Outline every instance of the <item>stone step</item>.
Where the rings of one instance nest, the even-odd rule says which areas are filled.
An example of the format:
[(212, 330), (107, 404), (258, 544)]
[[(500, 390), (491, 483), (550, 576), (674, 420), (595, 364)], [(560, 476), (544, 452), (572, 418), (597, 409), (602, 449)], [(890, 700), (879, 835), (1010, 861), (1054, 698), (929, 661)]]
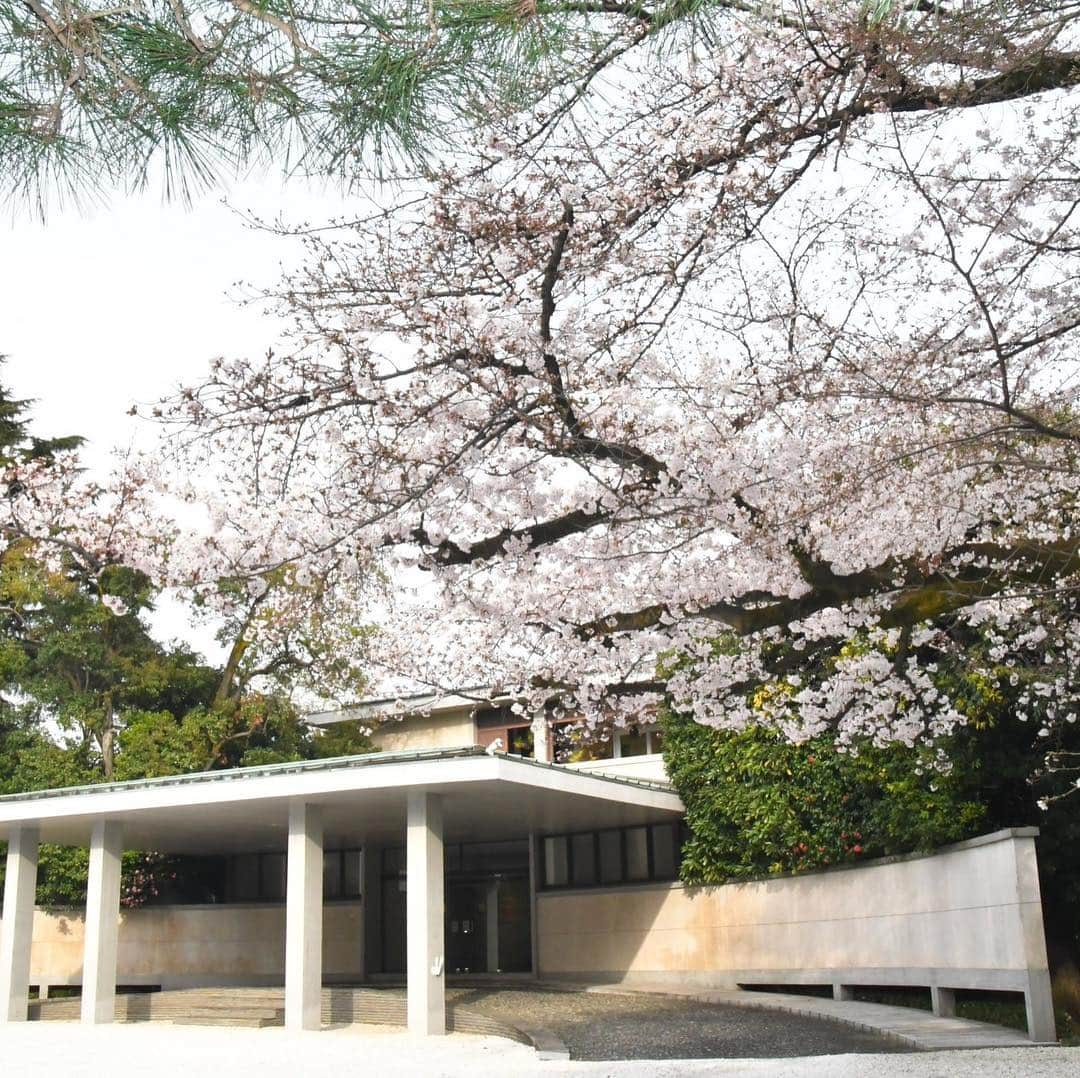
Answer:
[(221, 1006), (213, 1007), (199, 1006), (182, 1009), (184, 1014), (200, 1018), (204, 1017), (211, 1018), (228, 1017), (232, 1016), (257, 1019), (284, 1019), (284, 1008), (278, 1008), (266, 1007), (262, 1008), (237, 1005), (233, 1007)]
[(284, 1019), (275, 1017), (251, 1017), (240, 1015), (207, 1015), (203, 1016), (182, 1016), (169, 1019), (174, 1025), (193, 1025), (238, 1028), (264, 1028), (284, 1025)]

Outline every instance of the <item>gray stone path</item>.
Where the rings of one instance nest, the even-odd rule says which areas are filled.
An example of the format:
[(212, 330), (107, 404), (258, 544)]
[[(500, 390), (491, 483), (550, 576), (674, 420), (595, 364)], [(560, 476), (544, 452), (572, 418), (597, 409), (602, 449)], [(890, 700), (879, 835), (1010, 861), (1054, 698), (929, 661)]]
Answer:
[(516, 989), (452, 987), (447, 995), (457, 1007), (523, 1029), (542, 1028), (563, 1042), (572, 1061), (783, 1058), (861, 1053), (892, 1053), (912, 1051), (910, 1046), (871, 1030), (854, 1027), (807, 1014), (780, 1013), (771, 1009), (738, 1007), (671, 995)]
[[(1023, 1032), (1005, 1027), (957, 1018), (940, 1018), (927, 1011), (904, 1007), (855, 1001), (838, 1001), (826, 998), (757, 991), (681, 989), (669, 986), (649, 985), (622, 986), (590, 985), (583, 990), (592, 993), (637, 995), (642, 993), (683, 997), (723, 1006), (770, 1010), (796, 1015), (828, 1019), (862, 1030), (883, 1034), (914, 1049), (929, 1050), (1016, 1047), (1035, 1047)], [(550, 987), (568, 988), (573, 986), (559, 984)]]
[(354, 1076), (440, 1078), (868, 1078), (1074, 1078), (1080, 1071), (1080, 1050), (1063, 1048), (1021, 1049), (979, 1049), (967, 1052), (910, 1052), (887, 1055), (854, 1054), (790, 1059), (722, 1060), (648, 1060), (601, 1062), (541, 1062), (529, 1047), (502, 1039), (460, 1035), (419, 1039), (386, 1027), (355, 1025), (343, 1029), (296, 1034), (280, 1029), (230, 1029), (146, 1024), (93, 1026), (24, 1023), (8, 1025), (0, 1034), (0, 1070), (5, 1078), (293, 1078), (350, 1078)]

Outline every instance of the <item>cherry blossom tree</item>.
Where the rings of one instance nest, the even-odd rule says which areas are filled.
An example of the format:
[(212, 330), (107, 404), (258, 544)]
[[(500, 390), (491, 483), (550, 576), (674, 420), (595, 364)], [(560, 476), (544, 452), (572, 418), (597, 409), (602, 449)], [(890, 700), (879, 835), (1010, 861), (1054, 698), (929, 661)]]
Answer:
[(867, 5), (840, 2), (729, 9), (709, 35), (677, 34), (661, 56), (625, 31), (622, 46), (532, 111), (492, 123), (448, 161), (436, 180), (404, 189), (390, 208), (308, 233), (309, 261), (270, 296), (295, 323), (288, 349), (260, 360), (219, 361), (204, 382), (163, 406), (179, 464), (211, 471), (220, 510), (216, 542), (252, 575), (289, 565), (308, 575), (374, 558), (393, 579), (430, 581), (394, 611), (382, 643), (385, 668), (437, 687), (496, 682), (534, 707), (555, 700), (590, 715), (638, 709), (658, 692), (713, 725), (770, 722), (797, 739), (833, 729), (840, 738), (912, 739), (964, 722), (964, 711), (937, 673), (979, 627), (1001, 625), (1002, 663), (1014, 646), (1043, 657), (1048, 676), (1031, 682), (1030, 718), (1051, 725), (1072, 721), (1078, 648), (1076, 527), (1080, 157), (1078, 8), (1062, 2)]
[[(227, 651), (212, 701), (212, 709), (235, 711), (250, 692), (261, 691), (337, 703), (356, 699), (365, 683), (363, 666), (369, 632), (364, 613), (378, 587), (378, 579), (354, 559), (324, 558), (317, 575), (303, 565), (253, 573), (250, 568), (263, 554), (243, 543), (220, 543), (212, 532), (224, 526), (214, 503), (208, 516), (193, 486), (166, 485), (154, 460), (134, 454), (119, 458), (110, 476), (100, 479), (88, 474), (79, 463), (77, 438), (72, 445), (44, 443), (49, 452), (9, 457), (2, 475), (6, 497), (0, 499), (0, 563), (9, 577), (22, 565), (102, 609), (88, 615), (104, 636), (115, 626), (138, 624), (136, 613), (164, 591), (186, 603), (192, 619), (215, 632)], [(41, 604), (30, 588), (26, 601), (36, 610)], [(111, 747), (104, 753), (111, 770)]]

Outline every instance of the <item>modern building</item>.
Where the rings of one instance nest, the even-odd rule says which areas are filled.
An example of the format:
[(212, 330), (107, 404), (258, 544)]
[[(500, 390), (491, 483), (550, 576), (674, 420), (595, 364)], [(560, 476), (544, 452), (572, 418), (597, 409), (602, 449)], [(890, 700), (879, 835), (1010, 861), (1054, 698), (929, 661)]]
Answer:
[[(0, 797), (0, 837), (9, 843), (0, 954), (0, 1018), (25, 1019), (29, 986), (81, 985), (83, 1020), (111, 1021), (117, 986), (284, 985), (287, 1026), (318, 1028), (322, 984), (406, 982), (410, 1030), (444, 1032), (446, 978), (474, 976), (701, 985), (824, 983), (842, 995), (855, 983), (930, 985), (937, 1011), (947, 1014), (957, 988), (990, 988), (1024, 992), (1034, 1039), (1054, 1039), (1032, 830), (1000, 832), (923, 857), (892, 859), (856, 868), (697, 889), (678, 883), (683, 807), (664, 777), (659, 731), (648, 726), (583, 735), (574, 723), (542, 716), (524, 721), (507, 702), (464, 693), (456, 697), (370, 702), (351, 712), (313, 716), (316, 726), (354, 718), (371, 725), (380, 751), (369, 755)], [(196, 891), (133, 910), (122, 905), (120, 861), (124, 849), (166, 852), (197, 859)], [(90, 874), (86, 911), (34, 909), (34, 884), (40, 842), (89, 846)]]

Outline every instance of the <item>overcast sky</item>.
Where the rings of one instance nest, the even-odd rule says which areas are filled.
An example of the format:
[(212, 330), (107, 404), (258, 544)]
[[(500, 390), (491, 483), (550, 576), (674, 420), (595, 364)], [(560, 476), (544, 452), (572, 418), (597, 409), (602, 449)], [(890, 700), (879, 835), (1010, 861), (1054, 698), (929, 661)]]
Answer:
[[(115, 195), (105, 207), (54, 213), (44, 222), (27, 217), (0, 219), (3, 256), (0, 260), (0, 353), (9, 356), (2, 378), (17, 396), (37, 398), (34, 429), (48, 434), (81, 433), (91, 441), (86, 460), (94, 468), (102, 467), (111, 448), (131, 438), (136, 422), (125, 415), (132, 402), (154, 400), (180, 382), (197, 378), (215, 355), (261, 354), (274, 340), (278, 326), (255, 308), (237, 305), (238, 282), (273, 284), (282, 263), (295, 263), (298, 249), (289, 241), (253, 230), (224, 202), (220, 191), (204, 196), (193, 206), (163, 205), (158, 191), (136, 196)], [(232, 206), (272, 218), (282, 211), (292, 219), (319, 221), (357, 206), (358, 200), (300, 182), (255, 181), (233, 186), (227, 197)]]
[[(271, 219), (283, 212), (291, 220), (319, 221), (354, 210), (361, 200), (298, 181), (261, 180), (232, 185), (226, 206), (221, 191), (203, 196), (193, 206), (163, 205), (158, 190), (137, 196), (114, 195), (105, 206), (53, 213), (43, 222), (24, 215), (0, 219), (0, 353), (8, 357), (1, 379), (15, 396), (36, 399), (33, 412), (34, 431), (46, 435), (81, 434), (89, 440), (83, 459), (95, 471), (106, 472), (113, 448), (155, 436), (145, 423), (126, 416), (131, 403), (153, 401), (180, 383), (198, 379), (213, 357), (262, 354), (278, 335), (278, 324), (255, 307), (237, 305), (238, 283), (273, 284), (283, 264), (296, 264), (298, 245), (250, 228), (230, 206)], [(164, 609), (157, 625), (160, 636), (188, 635), (181, 610)], [(191, 641), (210, 651), (205, 633)]]

